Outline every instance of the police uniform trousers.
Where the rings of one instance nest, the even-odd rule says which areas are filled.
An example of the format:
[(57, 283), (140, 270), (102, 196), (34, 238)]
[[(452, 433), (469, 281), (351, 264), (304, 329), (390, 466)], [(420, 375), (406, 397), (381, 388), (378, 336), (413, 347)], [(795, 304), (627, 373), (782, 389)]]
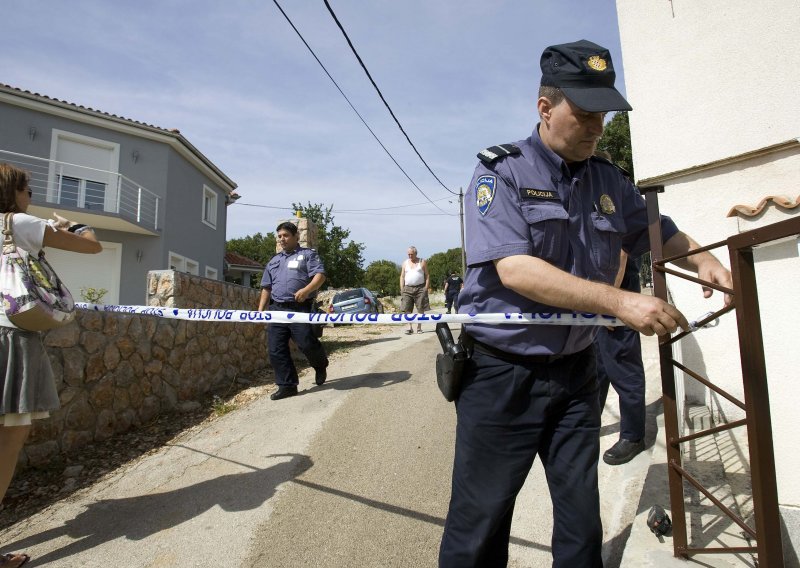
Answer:
[(460, 291), (456, 291), (455, 293), (447, 293), (445, 299), (445, 306), (448, 312), (453, 308), (454, 308), (455, 313), (458, 313), (458, 296)]
[(644, 439), (646, 410), (645, 405), (645, 376), (641, 354), (640, 333), (626, 326), (618, 326), (613, 331), (601, 327), (596, 339), (597, 355), (598, 387), (601, 412), (605, 405), (610, 383), (619, 396), (620, 426), (620, 437), (629, 441), (638, 441)]
[[(599, 507), (598, 477), (600, 411), (597, 391), (594, 346), (556, 360), (537, 362), (508, 361), (475, 349), (465, 368), (464, 387), (456, 402), (457, 424), (451, 499), (440, 550), (439, 566), (443, 568), (490, 567), (507, 566), (508, 546), (515, 500), (537, 455), (542, 460), (553, 505), (554, 526), (551, 544), (555, 567), (590, 568), (602, 566), (601, 553), (603, 535)], [(537, 507), (537, 503), (526, 503), (525, 507)]]
[[(275, 383), (279, 386), (296, 386), (299, 382), (297, 371), (290, 352), (289, 339), (293, 339), (300, 350), (305, 356), (313, 368), (326, 368), (329, 362), (323, 346), (315, 334), (311, 324), (292, 323), (288, 324), (280, 323), (269, 323), (267, 330), (267, 337), (269, 360), (275, 374)], [(290, 303), (273, 303), (268, 307), (272, 311), (310, 312), (311, 303)]]

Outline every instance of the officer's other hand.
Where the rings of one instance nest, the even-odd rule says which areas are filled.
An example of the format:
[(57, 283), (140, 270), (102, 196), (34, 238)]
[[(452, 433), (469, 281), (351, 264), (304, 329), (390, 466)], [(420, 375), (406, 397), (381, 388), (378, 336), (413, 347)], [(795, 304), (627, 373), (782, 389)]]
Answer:
[(688, 321), (682, 313), (673, 306), (657, 298), (624, 291), (617, 316), (629, 326), (646, 335), (665, 335), (676, 331), (679, 327), (685, 330), (689, 329)]
[(301, 303), (305, 301), (308, 297), (308, 293), (305, 289), (301, 289), (296, 292), (295, 291), (294, 297), (296, 302)]
[[(698, 267), (698, 278), (728, 288), (733, 289), (731, 273), (720, 263), (715, 258), (704, 263)], [(713, 289), (705, 286), (702, 286), (703, 292), (705, 298), (710, 298), (713, 293)], [(730, 305), (733, 299), (730, 294), (725, 294), (724, 299), (725, 306)]]

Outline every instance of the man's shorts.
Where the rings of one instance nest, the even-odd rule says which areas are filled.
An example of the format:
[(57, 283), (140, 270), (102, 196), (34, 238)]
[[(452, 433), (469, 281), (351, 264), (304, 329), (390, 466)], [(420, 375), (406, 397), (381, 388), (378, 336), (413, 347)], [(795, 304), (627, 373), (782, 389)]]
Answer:
[(430, 311), (430, 307), (428, 293), (424, 284), (415, 286), (407, 285), (402, 290), (400, 311), (403, 313), (411, 313), (415, 305), (418, 312)]

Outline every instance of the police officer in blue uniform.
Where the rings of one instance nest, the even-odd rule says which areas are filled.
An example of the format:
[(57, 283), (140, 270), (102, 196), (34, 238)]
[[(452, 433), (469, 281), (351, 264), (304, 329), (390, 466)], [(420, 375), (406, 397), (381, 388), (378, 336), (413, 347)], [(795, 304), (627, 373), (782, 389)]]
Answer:
[[(613, 288), (622, 249), (635, 256), (649, 248), (644, 198), (613, 164), (592, 156), (602, 132), (606, 111), (632, 109), (614, 86), (615, 75), (608, 49), (583, 40), (546, 48), (541, 57), (542, 79), (537, 106), (540, 122), (528, 139), (483, 150), (465, 201), (467, 269), (459, 313), (534, 312), (583, 312), (611, 314), (647, 335), (667, 333), (689, 325), (680, 311), (660, 299)], [(555, 513), (552, 546), (554, 567), (601, 567), (602, 531), (597, 480), (600, 418), (593, 339), (597, 329), (585, 326), (491, 325), (468, 324), (461, 338), (471, 356), (465, 366), (462, 390), (456, 402), (457, 424), (451, 500), (438, 560), (441, 567), (506, 566), (514, 502), (537, 455), (543, 462)], [(681, 264), (707, 280), (730, 286), (730, 273), (710, 254), (700, 252)], [(666, 254), (676, 254), (700, 247), (665, 216), (662, 220)]]
[[(278, 225), (276, 232), (278, 242), (282, 249), (267, 263), (262, 279), (258, 310), (302, 312), (311, 313), (315, 294), (325, 281), (324, 265), (315, 250), (299, 246), (298, 226), (288, 221)], [(318, 386), (324, 384), (327, 374), (328, 359), (323, 347), (310, 324), (297, 324), (270, 323), (268, 329), (268, 351), (271, 364), (275, 373), (275, 382), (279, 389), (270, 396), (273, 401), (297, 395), (298, 374), (290, 353), (289, 340), (291, 337), (315, 370), (315, 381)]]
[[(595, 339), (600, 409), (602, 413), (608, 395), (609, 385), (613, 386), (619, 397), (620, 435), (618, 441), (603, 454), (603, 461), (610, 465), (620, 465), (628, 462), (644, 450), (645, 419), (646, 415), (645, 394), (646, 388), (644, 367), (642, 359), (640, 333), (626, 326), (619, 326), (611, 328), (600, 327)], [(641, 292), (639, 277), (641, 262), (623, 254), (624, 260), (619, 285), (622, 289), (637, 293)]]
[(463, 280), (456, 272), (452, 272), (449, 278), (445, 282), (444, 290), (446, 302), (445, 300), (446, 313), (450, 314), (452, 307), (456, 313), (458, 313), (458, 296), (463, 286)]

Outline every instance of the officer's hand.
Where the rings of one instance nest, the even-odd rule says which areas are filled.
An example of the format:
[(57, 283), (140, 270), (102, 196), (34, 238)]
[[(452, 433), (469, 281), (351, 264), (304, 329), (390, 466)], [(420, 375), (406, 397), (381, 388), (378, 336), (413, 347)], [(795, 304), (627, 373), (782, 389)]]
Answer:
[(616, 315), (629, 326), (646, 335), (664, 335), (676, 331), (679, 326), (684, 330), (689, 330), (688, 322), (683, 314), (673, 306), (658, 298), (629, 292), (621, 291), (620, 309)]
[[(731, 273), (720, 263), (714, 257), (698, 267), (698, 278), (710, 282), (729, 288), (733, 289)], [(705, 286), (702, 286), (704, 297), (709, 298), (713, 293), (713, 289)], [(726, 293), (724, 297), (724, 302), (727, 307), (732, 301), (732, 296)]]
[(294, 293), (294, 297), (296, 302), (301, 303), (305, 301), (308, 297), (308, 292), (303, 288)]

